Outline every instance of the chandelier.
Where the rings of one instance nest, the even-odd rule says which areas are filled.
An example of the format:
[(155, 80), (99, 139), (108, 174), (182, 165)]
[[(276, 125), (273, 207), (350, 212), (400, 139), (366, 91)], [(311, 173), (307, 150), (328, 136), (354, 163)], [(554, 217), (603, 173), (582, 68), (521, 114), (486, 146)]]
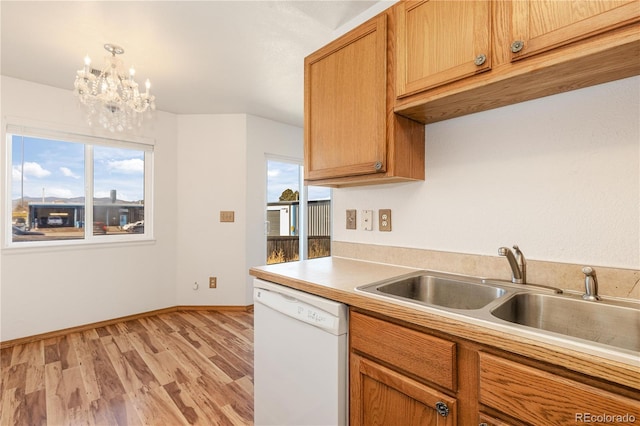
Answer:
[(145, 83), (145, 91), (141, 92), (138, 85), (134, 80), (135, 71), (133, 67), (126, 71), (122, 60), (116, 56), (125, 53), (123, 48), (113, 44), (105, 44), (104, 48), (112, 55), (105, 57), (105, 64), (101, 70), (92, 68), (89, 56), (84, 58), (84, 68), (77, 71), (74, 86), (74, 92), (82, 103), (87, 106), (87, 117), (90, 125), (98, 124), (104, 128), (112, 131), (121, 131), (142, 125), (142, 113), (148, 110), (155, 110), (155, 96), (149, 94), (150, 84), (149, 78)]

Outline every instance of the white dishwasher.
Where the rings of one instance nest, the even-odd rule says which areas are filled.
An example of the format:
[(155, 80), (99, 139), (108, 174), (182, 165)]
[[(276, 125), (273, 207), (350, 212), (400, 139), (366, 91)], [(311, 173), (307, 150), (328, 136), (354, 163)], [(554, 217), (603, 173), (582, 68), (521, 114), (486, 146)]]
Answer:
[(347, 324), (348, 310), (346, 305), (303, 292), (261, 280), (254, 279), (254, 403), (255, 425), (301, 426), (306, 425), (339, 426), (348, 424), (348, 355)]

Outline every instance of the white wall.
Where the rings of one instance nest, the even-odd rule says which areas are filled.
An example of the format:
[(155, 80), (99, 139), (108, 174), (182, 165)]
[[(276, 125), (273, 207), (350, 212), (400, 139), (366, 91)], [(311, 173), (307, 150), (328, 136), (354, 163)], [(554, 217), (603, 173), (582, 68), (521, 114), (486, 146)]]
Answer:
[[(177, 295), (178, 305), (248, 305), (252, 303), (252, 286), (248, 271), (250, 267), (264, 264), (266, 257), (266, 239), (264, 232), (266, 197), (266, 154), (302, 158), (302, 129), (245, 114), (225, 115), (187, 115), (178, 117), (178, 222)], [(220, 223), (219, 217), (220, 210), (234, 210), (235, 223)], [(208, 289), (208, 276), (217, 276), (217, 289)], [(198, 290), (194, 290), (193, 282), (199, 282)]]
[[(154, 119), (145, 125), (144, 136), (156, 139), (154, 180), (155, 242), (108, 246), (72, 246), (67, 248), (2, 250), (0, 254), (2, 268), (0, 272), (1, 294), (0, 311), (0, 340), (7, 340), (143, 312), (175, 305), (176, 247), (176, 175), (176, 117), (171, 114), (156, 111)], [(4, 184), (5, 146), (5, 117), (14, 117), (92, 132), (85, 124), (83, 114), (70, 90), (63, 90), (1, 76), (2, 156), (0, 163), (2, 178), (1, 199), (5, 200), (7, 188)], [(1, 223), (6, 223), (3, 210)]]
[[(244, 246), (246, 215), (245, 211), (246, 171), (246, 116), (242, 114), (226, 115), (187, 115), (178, 117), (178, 197), (176, 201), (178, 206), (178, 220), (177, 295), (178, 305), (239, 305), (244, 303), (244, 291), (238, 289), (244, 282), (245, 255)], [(219, 213), (222, 209), (235, 211), (235, 223), (220, 223)], [(217, 289), (208, 289), (208, 276), (217, 276)], [(193, 289), (194, 281), (199, 283), (198, 291)]]
[[(424, 182), (341, 189), (334, 191), (334, 240), (478, 254), (496, 255), (499, 246), (519, 244), (526, 256), (532, 259), (639, 269), (640, 265), (640, 76), (449, 120), (426, 126), (426, 178)], [(392, 209), (393, 231), (389, 233), (344, 230), (345, 209)]]

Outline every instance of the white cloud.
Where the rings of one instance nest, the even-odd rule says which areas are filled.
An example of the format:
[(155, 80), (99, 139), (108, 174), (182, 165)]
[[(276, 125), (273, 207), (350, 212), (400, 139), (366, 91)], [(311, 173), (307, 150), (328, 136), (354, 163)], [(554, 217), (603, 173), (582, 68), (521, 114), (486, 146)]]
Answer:
[[(33, 162), (25, 162), (23, 172), (24, 170), (24, 176), (32, 176), (40, 178), (45, 177), (51, 175), (51, 172), (47, 170), (42, 168), (39, 163)], [(21, 170), (20, 166), (14, 166), (13, 171), (12, 169), (12, 174), (15, 178), (17, 172), (18, 180), (20, 177), (20, 170)]]
[(280, 170), (274, 169), (269, 169), (267, 173), (268, 177), (276, 177), (280, 175)]
[[(12, 169), (12, 179), (15, 183), (15, 181), (20, 181), (22, 177), (20, 166), (13, 166)], [(23, 180), (27, 180), (26, 176)]]
[(66, 167), (60, 167), (59, 169), (63, 174), (64, 176), (69, 177), (76, 179), (77, 179), (81, 178), (68, 168)]
[(139, 173), (143, 173), (144, 169), (144, 161), (141, 159), (130, 159), (126, 160), (112, 161), (108, 162), (108, 168), (113, 171), (123, 173), (130, 174)]

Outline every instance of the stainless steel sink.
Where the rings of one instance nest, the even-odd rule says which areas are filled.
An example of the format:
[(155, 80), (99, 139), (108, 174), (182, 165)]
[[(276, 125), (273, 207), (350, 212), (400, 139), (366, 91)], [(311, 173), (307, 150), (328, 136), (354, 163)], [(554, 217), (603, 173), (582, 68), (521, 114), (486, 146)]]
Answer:
[(422, 304), (454, 309), (469, 310), (480, 309), (507, 293), (503, 288), (478, 283), (430, 275), (418, 275), (390, 283), (376, 284), (362, 287), (357, 290), (370, 293), (389, 296), (393, 298), (415, 302)]
[(640, 351), (640, 305), (635, 308), (629, 305), (608, 303), (603, 301), (597, 302), (585, 301), (577, 297), (530, 293), (517, 293), (498, 306), (490, 311), (492, 315), (505, 321), (555, 333), (634, 351)]

